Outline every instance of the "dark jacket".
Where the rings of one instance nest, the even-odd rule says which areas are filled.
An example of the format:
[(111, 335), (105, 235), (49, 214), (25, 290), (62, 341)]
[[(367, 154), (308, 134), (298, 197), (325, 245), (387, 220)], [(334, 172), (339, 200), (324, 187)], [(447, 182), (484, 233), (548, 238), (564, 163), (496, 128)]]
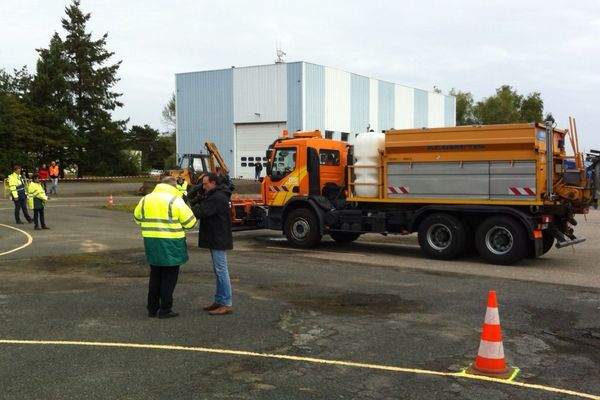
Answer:
[(199, 222), (199, 241), (198, 246), (201, 248), (206, 248), (218, 250), (226, 250), (233, 249), (233, 245), (231, 221), (231, 213), (229, 204), (230, 200), (231, 192), (226, 186), (221, 185), (206, 193), (206, 197), (200, 202), (193, 207), (193, 211)]

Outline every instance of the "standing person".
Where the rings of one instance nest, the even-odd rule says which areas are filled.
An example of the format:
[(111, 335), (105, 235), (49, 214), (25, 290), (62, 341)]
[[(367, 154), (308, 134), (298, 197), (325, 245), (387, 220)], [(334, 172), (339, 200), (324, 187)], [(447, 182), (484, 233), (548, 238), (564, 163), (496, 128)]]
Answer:
[(223, 315), (232, 313), (232, 293), (227, 261), (226, 250), (233, 249), (230, 208), (229, 203), (231, 192), (225, 185), (221, 185), (219, 176), (212, 172), (202, 177), (202, 185), (205, 192), (205, 198), (193, 207), (194, 213), (199, 219), (199, 248), (209, 248), (212, 258), (213, 268), (216, 278), (216, 291), (213, 304), (203, 308), (211, 315)]
[(39, 178), (41, 185), (42, 186), (44, 190), (44, 194), (47, 194), (47, 181), (49, 177), (48, 169), (46, 165), (47, 164), (42, 164), (42, 165), (38, 171)]
[(261, 172), (263, 168), (262, 163), (260, 162), (256, 162), (255, 165), (255, 181), (259, 181), (260, 180)]
[(33, 228), (36, 230), (47, 229), (51, 229), (45, 225), (45, 220), (44, 213), (45, 203), (48, 199), (44, 189), (40, 183), (39, 175), (33, 173), (32, 180), (28, 186), (29, 204), (29, 208), (34, 211), (34, 216), (33, 218), (35, 227)]
[(57, 186), (59, 175), (59, 167), (56, 163), (55, 161), (52, 161), (48, 171), (51, 182), (51, 186), (49, 194), (57, 194)]
[(22, 170), (19, 165), (13, 165), (13, 173), (8, 177), (9, 189), (11, 193), (15, 208), (14, 212), (15, 216), (15, 222), (18, 224), (23, 224), (20, 218), (20, 211), (21, 209), (28, 223), (32, 223), (33, 221), (28, 212), (26, 202), (27, 202), (27, 198), (25, 182), (21, 174)]
[(175, 317), (179, 314), (172, 311), (173, 293), (177, 282), (180, 266), (188, 260), (188, 256), (184, 229), (189, 230), (195, 226), (196, 220), (192, 211), (184, 202), (181, 197), (181, 193), (176, 189), (176, 179), (172, 177), (164, 177), (152, 192), (141, 199), (134, 211), (135, 222), (141, 226), (141, 232), (143, 237), (146, 257), (150, 265), (149, 287), (147, 303), (148, 317), (168, 318)]

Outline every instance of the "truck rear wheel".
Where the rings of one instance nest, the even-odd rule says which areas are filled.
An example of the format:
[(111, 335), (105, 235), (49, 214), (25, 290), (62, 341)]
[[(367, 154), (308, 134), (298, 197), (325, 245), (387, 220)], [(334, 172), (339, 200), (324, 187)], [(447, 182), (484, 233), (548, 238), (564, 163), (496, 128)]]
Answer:
[(505, 216), (499, 216), (497, 217), (490, 217), (483, 221), (477, 229), (475, 239), (475, 243), (478, 253), (489, 262), (495, 264), (507, 265), (512, 264), (522, 259), (527, 255), (529, 248), (529, 239), (525, 230), (521, 223), (511, 217)]
[(285, 221), (284, 228), (284, 232), (289, 243), (295, 247), (304, 248), (314, 247), (321, 240), (322, 236), (319, 229), (317, 217), (313, 211), (305, 208), (300, 208), (290, 212)]
[(333, 240), (339, 243), (350, 243), (356, 240), (360, 237), (361, 233), (349, 232), (330, 232), (330, 235)]
[(433, 214), (427, 217), (420, 223), (418, 233), (418, 240), (421, 248), (429, 257), (437, 259), (448, 260), (455, 258), (461, 254), (465, 249), (466, 231), (464, 223), (458, 218), (448, 214)]

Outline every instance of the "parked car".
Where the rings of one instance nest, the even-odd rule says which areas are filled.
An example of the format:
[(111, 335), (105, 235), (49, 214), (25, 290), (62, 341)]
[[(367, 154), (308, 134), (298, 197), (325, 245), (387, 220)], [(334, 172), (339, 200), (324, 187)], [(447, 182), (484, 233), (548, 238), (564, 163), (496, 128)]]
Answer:
[(151, 176), (159, 176), (163, 174), (163, 171), (158, 169), (153, 169), (148, 172), (148, 174)]

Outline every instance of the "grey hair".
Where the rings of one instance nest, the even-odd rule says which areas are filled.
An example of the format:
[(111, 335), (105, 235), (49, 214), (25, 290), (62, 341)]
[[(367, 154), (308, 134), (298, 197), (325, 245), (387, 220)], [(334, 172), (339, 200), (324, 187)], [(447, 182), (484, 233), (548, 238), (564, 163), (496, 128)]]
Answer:
[(177, 179), (171, 176), (166, 176), (161, 179), (161, 183), (170, 185), (171, 186), (176, 187), (177, 183)]

